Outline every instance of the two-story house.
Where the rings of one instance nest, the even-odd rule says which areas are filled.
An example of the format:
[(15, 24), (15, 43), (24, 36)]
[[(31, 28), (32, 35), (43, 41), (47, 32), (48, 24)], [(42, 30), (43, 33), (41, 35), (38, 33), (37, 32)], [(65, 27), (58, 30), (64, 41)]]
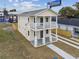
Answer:
[[(22, 13), (18, 15), (18, 29), (21, 34), (29, 41), (30, 41), (33, 46), (35, 47), (39, 47), (45, 45), (49, 43), (56, 42), (57, 40), (57, 34), (56, 37), (53, 37), (51, 34), (51, 29), (53, 29), (57, 28), (57, 14), (53, 11), (50, 9), (41, 9), (39, 10), (31, 11)], [(56, 21), (53, 21), (54, 20)]]

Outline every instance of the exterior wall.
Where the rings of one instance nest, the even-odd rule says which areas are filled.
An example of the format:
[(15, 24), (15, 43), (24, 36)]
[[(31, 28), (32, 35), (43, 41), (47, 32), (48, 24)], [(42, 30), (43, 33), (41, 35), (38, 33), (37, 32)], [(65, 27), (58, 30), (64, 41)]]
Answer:
[(68, 25), (58, 24), (58, 28), (69, 31), (73, 31), (73, 26)]
[(59, 24), (58, 28), (69, 31), (72, 33), (72, 37), (78, 37), (79, 35), (76, 35), (74, 32), (74, 28), (79, 28), (79, 27), (75, 26), (67, 25)]
[[(29, 40), (30, 37), (28, 35), (28, 30), (30, 29), (29, 26), (28, 21), (28, 17), (24, 16), (19, 16), (18, 19), (19, 17), (18, 24), (18, 29), (21, 33), (21, 34), (25, 35), (23, 36), (25, 37)], [(29, 32), (30, 34), (30, 31)]]

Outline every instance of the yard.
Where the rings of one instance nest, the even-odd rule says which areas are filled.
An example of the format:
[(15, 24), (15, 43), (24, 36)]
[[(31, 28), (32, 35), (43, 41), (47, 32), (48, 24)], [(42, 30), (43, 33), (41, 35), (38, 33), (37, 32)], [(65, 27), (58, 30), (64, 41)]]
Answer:
[[(60, 29), (57, 29), (57, 33), (58, 35), (68, 38), (69, 40), (72, 36), (71, 32)], [(56, 29), (52, 29), (52, 33), (56, 33)]]
[(58, 43), (53, 43), (53, 44), (61, 49), (66, 52), (77, 58), (79, 58), (79, 49), (77, 49), (71, 46), (64, 43), (60, 41), (56, 42)]
[(13, 30), (12, 28), (12, 24), (0, 24), (0, 59), (51, 59), (55, 56), (57, 55), (59, 58), (60, 59), (61, 59), (61, 57), (53, 51), (52, 51), (48, 48), (45, 46), (39, 48), (35, 48), (21, 35), (17, 30)]

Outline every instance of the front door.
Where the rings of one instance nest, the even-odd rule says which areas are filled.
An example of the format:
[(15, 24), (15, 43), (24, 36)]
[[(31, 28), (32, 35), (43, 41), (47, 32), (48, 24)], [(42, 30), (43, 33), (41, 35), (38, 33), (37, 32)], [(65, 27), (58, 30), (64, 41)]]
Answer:
[(40, 38), (43, 38), (43, 31), (40, 31)]

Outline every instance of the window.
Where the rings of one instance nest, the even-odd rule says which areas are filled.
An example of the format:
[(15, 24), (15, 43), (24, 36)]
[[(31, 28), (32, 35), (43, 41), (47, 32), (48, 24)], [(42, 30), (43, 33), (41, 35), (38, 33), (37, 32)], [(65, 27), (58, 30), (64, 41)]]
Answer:
[(34, 32), (34, 37), (35, 35), (35, 30)]
[(79, 29), (78, 28), (74, 28), (74, 30), (75, 34), (79, 34)]
[(43, 23), (43, 17), (40, 18), (40, 23)]
[(46, 18), (46, 22), (48, 22), (48, 18)]
[(35, 22), (35, 16), (34, 18), (34, 24)]
[(43, 38), (43, 31), (40, 31), (40, 38)]
[(28, 17), (28, 21), (29, 23), (29, 19)]
[(28, 37), (29, 35), (29, 30), (28, 32)]
[(46, 34), (48, 34), (48, 30), (46, 30)]

